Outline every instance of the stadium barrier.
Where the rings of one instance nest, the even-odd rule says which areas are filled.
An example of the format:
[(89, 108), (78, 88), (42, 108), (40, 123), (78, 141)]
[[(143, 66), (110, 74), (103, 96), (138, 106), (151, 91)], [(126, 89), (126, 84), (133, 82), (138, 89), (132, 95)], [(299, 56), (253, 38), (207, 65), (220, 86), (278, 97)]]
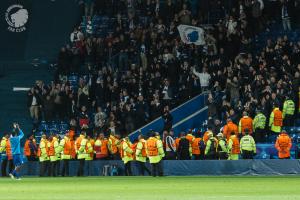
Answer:
[[(187, 176), (210, 175), (293, 175), (300, 174), (300, 160), (245, 160), (231, 161), (223, 160), (225, 161), (214, 160), (204, 161), (200, 160), (178, 161), (163, 161), (164, 175), (169, 176)], [(124, 165), (122, 161), (87, 161), (85, 168), (85, 176), (102, 176), (104, 166), (116, 166), (118, 169), (119, 175), (123, 175), (124, 169)], [(21, 173), (24, 175), (33, 176), (39, 175), (39, 162), (28, 162), (23, 165)], [(70, 166), (70, 176), (76, 176), (77, 171), (79, 162), (77, 161), (71, 161)], [(134, 176), (138, 174), (138, 170), (137, 166), (135, 162), (133, 162), (132, 167)]]

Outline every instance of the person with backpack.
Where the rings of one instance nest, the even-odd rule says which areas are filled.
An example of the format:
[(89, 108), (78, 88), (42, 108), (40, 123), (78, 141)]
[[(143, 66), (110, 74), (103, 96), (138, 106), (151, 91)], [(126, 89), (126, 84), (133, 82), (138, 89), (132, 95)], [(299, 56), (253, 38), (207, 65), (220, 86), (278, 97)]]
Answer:
[(217, 144), (218, 140), (213, 136), (213, 133), (209, 133), (208, 136), (209, 138), (206, 145), (205, 152), (205, 159), (210, 160), (215, 160), (217, 156)]

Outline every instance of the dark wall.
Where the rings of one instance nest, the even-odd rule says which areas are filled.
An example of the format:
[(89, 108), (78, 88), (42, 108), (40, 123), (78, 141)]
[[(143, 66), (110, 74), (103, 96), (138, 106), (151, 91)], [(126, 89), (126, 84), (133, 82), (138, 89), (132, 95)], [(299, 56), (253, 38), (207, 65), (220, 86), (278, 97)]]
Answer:
[[(32, 1), (34, 0), (25, 0), (21, 1), (15, 0), (1, 0), (0, 13), (0, 38), (1, 42), (0, 49), (0, 59), (1, 61), (12, 60), (12, 59), (17, 60), (22, 60), (24, 57), (24, 53), (26, 45), (26, 42), (28, 34), (28, 30), (30, 27), (31, 22), (31, 18), (29, 17), (27, 22), (24, 27), (27, 29), (21, 32), (12, 32), (12, 30), (9, 30), (11, 26), (7, 23), (6, 18), (5, 16), (9, 7), (15, 4), (21, 4), (24, 8), (24, 9), (28, 10), (29, 16), (32, 11)], [(19, 8), (15, 8), (9, 12), (10, 14), (15, 12)]]
[[(73, 0), (58, 0), (54, 1), (48, 0), (1, 0), (0, 13), (0, 38), (1, 42), (0, 49), (0, 61), (23, 60), (30, 60), (34, 58), (55, 58), (61, 46), (69, 41), (69, 35), (73, 28), (79, 21), (79, 7), (77, 1)], [(9, 7), (17, 4), (23, 5), (21, 6), (28, 11), (28, 20), (24, 27), (26, 29), (19, 32), (13, 32), (8, 29), (9, 26), (5, 17), (6, 12)], [(10, 13), (14, 13), (18, 11), (18, 8), (14, 8)]]

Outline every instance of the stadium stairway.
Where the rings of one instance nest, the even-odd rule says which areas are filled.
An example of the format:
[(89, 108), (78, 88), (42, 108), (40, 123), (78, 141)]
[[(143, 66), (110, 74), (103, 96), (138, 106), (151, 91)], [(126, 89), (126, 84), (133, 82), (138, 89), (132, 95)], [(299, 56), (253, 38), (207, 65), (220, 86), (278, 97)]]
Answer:
[(0, 67), (4, 68), (4, 74), (0, 78), (0, 92), (1, 96), (0, 101), (0, 134), (11, 130), (11, 126), (13, 122), (18, 122), (24, 131), (25, 134), (29, 134), (32, 129), (32, 124), (27, 107), (27, 91), (13, 91), (13, 87), (18, 87), (29, 88), (33, 86), (36, 80), (42, 80), (48, 82), (53, 78), (52, 71), (48, 66), (48, 64), (35, 64), (35, 66), (30, 63), (22, 62), (7, 62), (5, 63), (0, 63)]
[[(203, 93), (185, 102), (172, 110), (171, 111), (173, 118), (173, 124), (172, 128), (177, 136), (181, 131), (186, 131), (191, 128), (199, 128), (204, 126), (207, 120), (207, 108), (206, 104), (208, 95), (208, 93)], [(140, 133), (145, 134), (152, 130), (159, 131), (163, 131), (164, 122), (161, 116), (151, 122), (131, 133), (129, 136), (132, 141), (137, 138)], [(224, 93), (215, 94), (215, 99), (222, 98), (223, 94)]]

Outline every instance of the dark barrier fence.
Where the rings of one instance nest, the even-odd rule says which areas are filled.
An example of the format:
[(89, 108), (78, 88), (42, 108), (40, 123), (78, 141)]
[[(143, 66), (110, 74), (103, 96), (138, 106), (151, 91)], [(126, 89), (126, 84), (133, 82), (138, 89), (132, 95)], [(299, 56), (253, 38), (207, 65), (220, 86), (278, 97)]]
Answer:
[[(294, 174), (295, 175), (300, 173), (300, 160), (257, 160), (219, 161), (212, 161), (164, 161), (163, 163), (164, 175), (169, 176), (187, 176), (210, 175), (290, 175)], [(102, 176), (104, 166), (110, 166), (114, 165), (118, 167), (119, 175), (124, 175), (124, 166), (122, 161), (87, 161), (85, 168), (85, 176)], [(39, 173), (39, 162), (26, 162), (22, 168), (22, 175), (37, 176)], [(78, 168), (78, 161), (71, 161), (70, 166), (70, 176), (75, 176)], [(134, 175), (138, 175), (137, 163), (133, 162), (132, 165)]]

